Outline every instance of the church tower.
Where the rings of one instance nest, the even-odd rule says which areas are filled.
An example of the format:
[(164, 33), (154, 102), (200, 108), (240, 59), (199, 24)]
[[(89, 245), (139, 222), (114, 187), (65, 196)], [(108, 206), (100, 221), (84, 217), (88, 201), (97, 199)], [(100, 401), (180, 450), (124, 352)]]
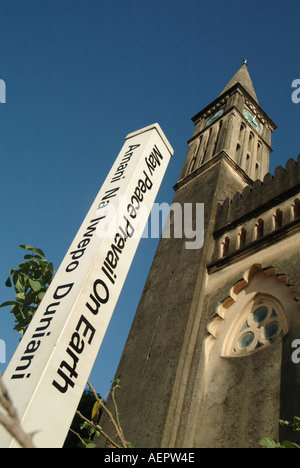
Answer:
[(125, 436), (137, 447), (255, 447), (260, 439), (267, 436), (279, 437), (278, 418), (299, 415), (299, 376), (291, 359), (292, 344), (300, 337), (300, 314), (297, 299), (300, 295), (300, 280), (296, 271), (299, 248), (294, 251), (291, 246), (300, 246), (300, 209), (299, 205), (300, 181), (299, 165), (293, 160), (284, 172), (278, 170), (274, 177), (268, 174), (272, 132), (277, 127), (260, 106), (245, 62), (218, 97), (193, 118), (194, 132), (188, 143), (188, 151), (179, 180), (175, 187), (174, 204), (204, 203), (204, 243), (201, 249), (186, 249), (186, 238), (161, 238), (116, 375), (121, 387), (118, 397), (118, 405)]
[(247, 63), (244, 63), (240, 70), (236, 73), (217, 99), (200, 112), (192, 119), (195, 125), (195, 130), (192, 138), (189, 142), (190, 146), (180, 179), (185, 177), (210, 161), (223, 150), (237, 171), (242, 170), (249, 179), (245, 178), (249, 184), (257, 179), (262, 179), (269, 170), (269, 155), (271, 151), (271, 135), (276, 126), (260, 107), (247, 67)]

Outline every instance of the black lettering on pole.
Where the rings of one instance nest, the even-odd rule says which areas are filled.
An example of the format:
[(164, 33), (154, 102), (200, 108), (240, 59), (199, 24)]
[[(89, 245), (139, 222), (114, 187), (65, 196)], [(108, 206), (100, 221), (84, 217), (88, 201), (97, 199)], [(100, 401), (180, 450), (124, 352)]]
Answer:
[[(72, 288), (74, 284), (75, 283), (71, 283), (66, 285), (60, 286), (58, 287), (55, 292), (53, 296), (54, 299), (61, 299), (68, 295)], [(64, 292), (61, 292), (62, 291)]]
[(105, 196), (103, 196), (102, 201), (104, 200), (104, 201), (114, 197), (116, 196), (116, 192), (120, 189), (119, 188), (118, 186), (117, 188), (109, 190), (105, 192)]
[(95, 231), (98, 224), (100, 220), (104, 218), (103, 216), (101, 217), (100, 217), (91, 221), (90, 223), (94, 223), (89, 226), (88, 225), (87, 232), (82, 236), (85, 237), (89, 237), (89, 238), (93, 237), (94, 231)]
[[(69, 357), (62, 361), (57, 371), (58, 376), (62, 379), (63, 383), (62, 384), (53, 379), (52, 385), (62, 394), (66, 394), (69, 388), (74, 388), (75, 384), (74, 380), (78, 378), (77, 366), (79, 362), (79, 357), (83, 352), (85, 348), (85, 342), (82, 337), (86, 338), (89, 345), (92, 343), (96, 330), (82, 314), (76, 327), (76, 331), (72, 335), (68, 348), (65, 350)], [(62, 371), (66, 369), (66, 373)]]
[[(108, 302), (109, 298), (109, 292), (108, 288), (103, 280), (96, 280), (94, 283), (93, 290), (95, 295), (97, 299), (101, 304), (105, 304)], [(100, 292), (98, 286), (101, 285), (102, 289)], [(102, 294), (102, 290), (104, 290), (104, 295)]]
[[(55, 302), (57, 303), (50, 304), (46, 309), (46, 311), (44, 315), (51, 315), (56, 313), (56, 310), (60, 303), (61, 302)], [(55, 307), (55, 310), (51, 309), (51, 308)]]
[(92, 306), (88, 301), (86, 304), (86, 306), (90, 311), (93, 315), (97, 315), (99, 312), (100, 304), (96, 299), (93, 294), (88, 295), (93, 302)]
[[(86, 307), (94, 314), (92, 315), (97, 315), (99, 311), (101, 304), (104, 304), (108, 302), (109, 298), (109, 292), (108, 288), (106, 284), (103, 280), (98, 279), (94, 282), (93, 289), (93, 294), (90, 294), (90, 298), (93, 302), (94, 303), (94, 307), (90, 305), (89, 301), (86, 303)], [(101, 286), (101, 289), (98, 287)]]
[(57, 372), (58, 375), (62, 378), (64, 382), (64, 386), (61, 385), (54, 380), (52, 383), (53, 386), (62, 393), (65, 394), (67, 391), (69, 387), (69, 385), (72, 389), (75, 385), (71, 379), (63, 373), (61, 369), (58, 369)]
[(84, 331), (83, 336), (86, 337), (88, 332), (90, 331), (91, 333), (88, 342), (88, 344), (91, 344), (92, 342), (96, 331), (89, 322), (82, 314), (81, 317), (75, 330), (79, 332), (80, 329), (82, 324), (85, 324), (86, 327)]
[[(28, 369), (31, 365), (36, 353), (42, 344), (41, 340), (37, 341), (33, 340), (35, 338), (41, 338), (46, 337), (51, 335), (51, 331), (49, 331), (50, 325), (59, 305), (60, 305), (60, 301), (54, 302), (48, 305), (39, 322), (37, 327), (31, 337), (31, 340), (25, 349), (24, 354), (20, 360), (22, 364), (24, 360), (28, 364), (22, 365), (17, 366), (15, 370), (16, 373), (12, 375), (11, 379), (23, 379), (26, 375), (17, 373), (22, 372)], [(62, 299), (66, 297), (72, 289), (74, 283), (69, 283), (69, 284), (58, 286), (55, 291), (53, 295), (53, 300)], [(31, 374), (27, 374), (25, 378), (29, 378)], [(28, 356), (29, 352), (32, 355)]]
[[(110, 299), (110, 288), (114, 288), (118, 278), (118, 266), (129, 239), (133, 238), (135, 231), (135, 225), (134, 221), (138, 216), (138, 212), (147, 194), (153, 187), (152, 176), (160, 165), (163, 157), (156, 144), (147, 158), (145, 158), (146, 167), (131, 194), (130, 202), (127, 206), (127, 216), (122, 214), (123, 218), (108, 250), (103, 256), (103, 261), (99, 271), (102, 277), (93, 280), (92, 290), (87, 293), (88, 297), (86, 308), (94, 316), (98, 315), (101, 307), (108, 303)], [(64, 360), (62, 360), (57, 370), (58, 380), (53, 380), (52, 384), (60, 393), (67, 393), (68, 389), (74, 387), (80, 371), (80, 357), (86, 350), (87, 346), (92, 344), (96, 331), (85, 315), (81, 315), (75, 330), (71, 336)], [(91, 221), (87, 230), (82, 241), (78, 244), (76, 249), (70, 252), (71, 261), (66, 270), (70, 272), (76, 269), (85, 253), (86, 247), (94, 232), (99, 221), (106, 216)], [(130, 146), (123, 159), (118, 165), (110, 183), (115, 183), (123, 178), (127, 166), (133, 154), (134, 149), (140, 145)], [(116, 195), (121, 187), (116, 187), (105, 191), (104, 195), (98, 205), (98, 209), (105, 208)], [(73, 284), (58, 287), (54, 295), (54, 299), (62, 299), (71, 291)], [(105, 314), (105, 306), (101, 312)], [(121, 270), (124, 265), (120, 265)], [(34, 352), (34, 343), (32, 346)]]

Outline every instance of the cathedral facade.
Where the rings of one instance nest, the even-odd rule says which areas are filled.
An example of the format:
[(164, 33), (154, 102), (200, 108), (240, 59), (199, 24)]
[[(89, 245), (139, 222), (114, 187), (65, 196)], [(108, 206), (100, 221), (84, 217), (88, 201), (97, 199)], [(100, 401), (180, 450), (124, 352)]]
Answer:
[(273, 177), (269, 172), (272, 133), (277, 126), (260, 106), (245, 62), (219, 96), (193, 118), (194, 132), (188, 143), (188, 151), (179, 180), (175, 187), (174, 203), (204, 203), (205, 210), (204, 221), (205, 232), (203, 248), (196, 250), (186, 250), (186, 239), (161, 238), (116, 375), (122, 387), (118, 395), (120, 418), (125, 435), (135, 446), (152, 448), (257, 447), (260, 439), (267, 437), (292, 439), (293, 435), (280, 433), (279, 419), (292, 419), (300, 414), (300, 363), (292, 357), (300, 338), (300, 160), (289, 160), (284, 167), (277, 168)]

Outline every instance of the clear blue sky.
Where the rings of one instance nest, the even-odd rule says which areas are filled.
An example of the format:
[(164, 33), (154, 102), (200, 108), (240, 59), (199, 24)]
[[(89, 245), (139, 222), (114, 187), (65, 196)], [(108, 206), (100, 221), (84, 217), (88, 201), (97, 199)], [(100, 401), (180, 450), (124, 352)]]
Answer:
[[(57, 269), (118, 153), (127, 134), (155, 122), (160, 124), (175, 151), (157, 200), (172, 203), (173, 187), (177, 180), (187, 151), (186, 141), (192, 136), (193, 126), (190, 118), (215, 99), (242, 64), (243, 57), (248, 60), (250, 73), (260, 104), (278, 126), (273, 138), (271, 171), (299, 153), (300, 106), (291, 102), (292, 80), (300, 78), (299, 55), (300, 33), (300, 0), (226, 0), (0, 0), (0, 79), (5, 80), (7, 88), (7, 104), (0, 104), (0, 159), (1, 163), (0, 302), (10, 300), (12, 292), (4, 286), (8, 271), (22, 260), (22, 252), (17, 245), (25, 243), (42, 248)], [(102, 395), (109, 389), (155, 252), (157, 241), (143, 240), (139, 249), (90, 379)], [(0, 338), (7, 342), (7, 361), (11, 358), (20, 336), (12, 331), (13, 321), (8, 309), (0, 309)]]

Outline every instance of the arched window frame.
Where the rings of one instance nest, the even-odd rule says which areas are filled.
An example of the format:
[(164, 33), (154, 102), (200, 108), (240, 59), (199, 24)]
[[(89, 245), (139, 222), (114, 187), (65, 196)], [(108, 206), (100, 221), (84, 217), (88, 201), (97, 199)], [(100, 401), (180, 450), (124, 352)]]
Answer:
[(256, 226), (256, 240), (261, 239), (264, 235), (264, 220), (261, 218), (260, 218), (257, 223)]
[(239, 235), (238, 243), (238, 247), (241, 248), (245, 247), (246, 243), (247, 233), (246, 229), (243, 227), (240, 232)]
[(283, 224), (283, 212), (279, 209), (277, 209), (274, 215), (274, 228), (277, 229), (281, 228)]
[(253, 150), (253, 146), (255, 137), (253, 132), (252, 131), (249, 133), (248, 148), (248, 152), (251, 154)]
[(300, 218), (300, 199), (295, 199), (292, 207), (293, 209), (293, 219), (295, 219)]
[(222, 242), (221, 253), (221, 257), (225, 257), (226, 256), (229, 254), (230, 242), (230, 241), (229, 237), (225, 237), (224, 241)]
[(222, 357), (241, 357), (253, 354), (283, 338), (288, 333), (289, 327), (288, 321), (282, 305), (275, 297), (265, 294), (258, 293), (246, 306), (229, 330), (223, 346), (222, 353)]

